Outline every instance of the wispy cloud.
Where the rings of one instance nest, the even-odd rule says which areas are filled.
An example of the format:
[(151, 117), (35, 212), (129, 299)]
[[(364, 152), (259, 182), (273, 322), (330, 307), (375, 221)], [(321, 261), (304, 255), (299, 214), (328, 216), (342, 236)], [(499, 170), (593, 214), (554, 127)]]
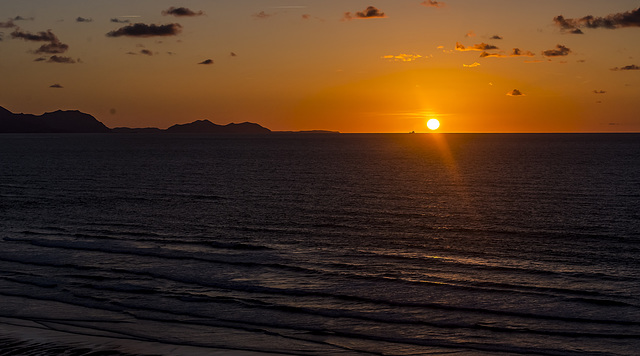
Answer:
[(600, 28), (614, 29), (626, 27), (640, 27), (640, 8), (625, 12), (611, 14), (603, 17), (596, 17), (592, 15), (588, 15), (581, 18), (566, 18), (561, 15), (555, 17), (554, 21), (562, 30), (568, 30), (572, 33), (581, 33), (583, 32), (579, 29), (584, 27), (593, 29)]
[(377, 8), (373, 6), (368, 6), (364, 11), (360, 11), (355, 13), (353, 16), (351, 12), (346, 12), (344, 15), (343, 20), (364, 19), (387, 18), (386, 14), (382, 12)]
[(555, 49), (546, 50), (542, 52), (542, 55), (548, 57), (566, 56), (571, 53), (571, 50), (567, 47), (563, 45), (558, 44)]
[(629, 65), (621, 67), (616, 67), (610, 69), (613, 71), (619, 71), (636, 70), (640, 70), (640, 66), (633, 64), (631, 65)]
[(214, 61), (211, 59), (207, 59), (203, 61), (198, 63), (198, 64), (205, 65), (209, 65), (214, 64)]
[(271, 14), (264, 11), (261, 11), (257, 13), (252, 15), (254, 18), (259, 19), (266, 19), (271, 17), (275, 15), (275, 13)]
[(73, 64), (77, 62), (73, 59), (72, 58), (68, 57), (53, 55), (47, 61), (47, 62), (52, 63), (62, 63)]
[(140, 53), (148, 56), (152, 56), (153, 54), (154, 53), (150, 50), (146, 49), (142, 49), (140, 52)]
[(52, 84), (54, 85), (50, 85), (49, 88), (63, 88), (63, 86), (59, 84)]
[(456, 44), (455, 50), (460, 51), (480, 51), (491, 50), (500, 49), (496, 46), (484, 43), (476, 44), (470, 47), (466, 47), (457, 41)]
[(442, 8), (443, 7), (447, 5), (444, 2), (440, 1), (431, 0), (428, 0), (424, 1), (420, 4), (426, 7)]
[(182, 28), (181, 24), (175, 23), (160, 25), (153, 24), (149, 25), (141, 23), (135, 23), (107, 33), (106, 36), (111, 37), (122, 37), (120, 36), (136, 37), (169, 36), (174, 36), (181, 32)]
[(607, 92), (603, 90), (594, 90), (593, 93), (596, 94), (604, 94)]
[(18, 21), (33, 21), (36, 19), (33, 17), (24, 17), (19, 15), (15, 17), (14, 16), (13, 20)]
[(5, 22), (0, 22), (0, 28), (11, 28), (16, 27), (16, 26), (13, 19), (9, 19)]
[(115, 23), (130, 23), (130, 20), (126, 19), (112, 18), (111, 17), (110, 22)]
[(480, 66), (481, 64), (477, 62), (475, 62), (471, 64), (463, 64), (463, 67), (470, 68), (474, 68)]
[(414, 54), (399, 54), (397, 55), (386, 55), (380, 58), (393, 61), (409, 62), (417, 60), (424, 57), (420, 55)]
[(76, 22), (91, 22), (94, 20), (90, 18), (78, 17), (76, 18)]
[(204, 15), (204, 11), (194, 11), (184, 7), (170, 7), (170, 8), (161, 12), (163, 16), (170, 16), (168, 15), (179, 17), (189, 17), (200, 16)]

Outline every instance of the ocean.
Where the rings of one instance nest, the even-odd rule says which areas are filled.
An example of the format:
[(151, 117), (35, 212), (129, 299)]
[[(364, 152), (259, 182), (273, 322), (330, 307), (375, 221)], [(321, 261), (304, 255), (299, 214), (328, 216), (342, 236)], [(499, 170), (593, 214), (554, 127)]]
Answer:
[(2, 134), (0, 142), (0, 355), (434, 355), (637, 355), (640, 351), (640, 134), (328, 134), (278, 133), (265, 135), (111, 134)]

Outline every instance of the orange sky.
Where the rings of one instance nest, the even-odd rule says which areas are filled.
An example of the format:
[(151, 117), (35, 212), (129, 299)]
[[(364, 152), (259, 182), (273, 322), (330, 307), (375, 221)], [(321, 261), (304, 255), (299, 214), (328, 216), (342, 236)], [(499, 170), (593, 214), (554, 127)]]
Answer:
[(0, 105), (12, 111), (38, 114), (59, 109), (77, 109), (91, 114), (110, 127), (165, 127), (206, 118), (216, 123), (254, 121), (273, 130), (299, 130), (322, 129), (346, 132), (425, 132), (428, 118), (440, 119), (440, 132), (640, 132), (640, 119), (636, 102), (640, 96), (640, 16), (637, 1), (570, 0), (561, 1), (541, 0), (533, 2), (499, 0), (471, 1), (396, 0), (378, 1), (294, 0), (207, 1), (121, 0), (93, 2), (77, 0), (5, 0), (0, 3)]

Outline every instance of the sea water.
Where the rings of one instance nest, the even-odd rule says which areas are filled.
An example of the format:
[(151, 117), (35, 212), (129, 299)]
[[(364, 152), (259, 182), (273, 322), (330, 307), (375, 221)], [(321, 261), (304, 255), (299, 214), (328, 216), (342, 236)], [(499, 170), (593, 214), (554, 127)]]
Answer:
[(148, 355), (216, 355), (261, 352), (294, 355), (636, 355), (640, 349), (640, 134), (269, 134), (268, 135), (60, 134), (0, 135), (0, 354), (55, 355), (59, 354)]

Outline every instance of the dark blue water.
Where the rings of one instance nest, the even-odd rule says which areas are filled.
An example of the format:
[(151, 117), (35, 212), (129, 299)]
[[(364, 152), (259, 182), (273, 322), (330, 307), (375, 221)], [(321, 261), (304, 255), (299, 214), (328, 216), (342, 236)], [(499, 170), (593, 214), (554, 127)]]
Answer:
[(208, 136), (159, 134), (45, 135), (4, 135), (0, 137), (0, 350), (45, 355), (75, 353), (196, 355), (261, 352), (301, 355), (636, 355), (640, 349), (640, 135), (636, 134), (276, 134), (260, 136)]

